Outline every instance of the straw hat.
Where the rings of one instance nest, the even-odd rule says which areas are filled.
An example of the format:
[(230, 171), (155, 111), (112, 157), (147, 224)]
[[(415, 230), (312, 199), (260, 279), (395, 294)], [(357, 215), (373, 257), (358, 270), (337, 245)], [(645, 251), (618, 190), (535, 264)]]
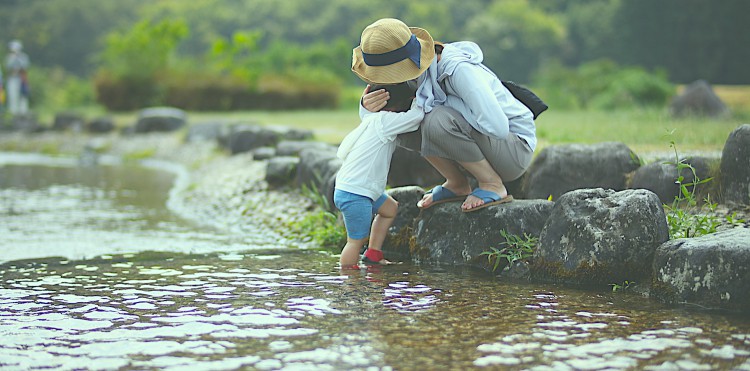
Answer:
[(391, 18), (385, 18), (377, 21), (365, 28), (361, 36), (361, 45), (353, 49), (352, 71), (364, 81), (370, 84), (393, 84), (415, 79), (427, 69), (435, 57), (434, 42), (430, 34), (424, 29), (408, 26), (400, 20)]

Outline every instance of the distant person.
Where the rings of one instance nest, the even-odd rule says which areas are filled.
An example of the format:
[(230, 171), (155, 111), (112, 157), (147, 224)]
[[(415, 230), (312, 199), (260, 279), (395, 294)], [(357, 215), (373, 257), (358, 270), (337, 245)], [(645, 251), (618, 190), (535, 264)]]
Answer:
[(2, 113), (5, 107), (5, 98), (6, 98), (5, 94), (3, 78), (2, 69), (0, 69), (0, 113)]
[(7, 57), (5, 65), (7, 77), (6, 78), (7, 104), (9, 112), (13, 115), (23, 115), (28, 113), (28, 101), (29, 89), (27, 75), (29, 64), (29, 58), (22, 50), (23, 47), (21, 42), (17, 40), (12, 40), (9, 45), (10, 53)]
[(397, 84), (375, 86), (389, 92), (391, 98), (381, 111), (364, 114), (360, 125), (345, 137), (338, 150), (337, 156), (344, 161), (337, 174), (334, 195), (334, 204), (342, 212), (347, 232), (347, 242), (342, 251), (340, 258), (341, 269), (354, 268), (359, 260), (359, 253), (369, 237), (368, 248), (362, 259), (363, 264), (392, 264), (383, 257), (382, 246), (387, 232), (397, 214), (398, 202), (384, 192), (392, 156), (396, 146), (397, 135), (417, 130), (424, 117), (423, 110), (417, 106), (415, 98), (416, 85), (405, 82)]

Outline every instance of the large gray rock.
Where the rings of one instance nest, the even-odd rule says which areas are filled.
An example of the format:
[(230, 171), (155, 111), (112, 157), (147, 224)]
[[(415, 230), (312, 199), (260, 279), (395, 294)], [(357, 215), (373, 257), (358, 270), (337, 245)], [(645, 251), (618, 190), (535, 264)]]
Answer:
[(414, 221), (419, 215), (421, 211), (415, 204), (421, 199), (425, 192), (423, 188), (416, 186), (406, 186), (388, 189), (386, 192), (399, 203), (397, 214), (390, 228), (387, 236), (382, 247), (387, 259), (406, 261), (411, 260), (410, 244), (413, 239), (413, 227)]
[(183, 127), (186, 123), (186, 112), (180, 109), (171, 107), (153, 107), (140, 110), (134, 130), (135, 133), (164, 132), (174, 131)]
[(662, 204), (653, 192), (646, 190), (629, 190), (618, 192), (599, 188), (570, 191), (557, 200), (541, 234), (539, 247), (536, 251), (533, 260), (532, 276), (541, 280), (587, 285), (602, 286), (627, 280), (638, 282), (651, 274), (650, 267), (655, 249), (669, 239), (668, 228)]
[(268, 160), (267, 164), (265, 181), (271, 186), (276, 187), (292, 184), (297, 171), (297, 167), (300, 161), (299, 157), (287, 156), (281, 157), (274, 157)]
[(304, 129), (300, 129), (292, 128), (285, 126), (275, 125), (271, 125), (266, 127), (279, 133), (284, 140), (297, 141), (305, 141), (313, 139), (314, 135), (313, 131)]
[(85, 120), (82, 115), (72, 112), (62, 112), (55, 115), (52, 128), (53, 130), (58, 131), (72, 130), (78, 132), (82, 130), (84, 126)]
[(11, 126), (13, 130), (18, 131), (24, 133), (34, 133), (43, 131), (44, 127), (41, 126), (34, 113), (26, 113), (28, 114), (18, 115), (12, 116), (11, 121)]
[(590, 145), (575, 144), (551, 146), (543, 149), (535, 159), (527, 172), (524, 189), (524, 197), (546, 199), (551, 195), (554, 201), (563, 194), (572, 190), (578, 189), (599, 187), (607, 189), (620, 190), (626, 189), (627, 175), (640, 166), (640, 161), (637, 157), (625, 144), (617, 142), (606, 142)]
[(115, 126), (114, 121), (112, 117), (106, 116), (98, 117), (93, 119), (86, 124), (86, 130), (91, 133), (100, 133), (98, 134), (109, 133), (115, 130)]
[(729, 136), (723, 148), (720, 168), (721, 170), (721, 186), (724, 202), (729, 203), (745, 205), (750, 204), (750, 124), (744, 124), (733, 131)]
[(397, 187), (413, 185), (424, 187), (431, 187), (435, 185), (442, 184), (445, 180), (439, 172), (417, 152), (406, 149), (402, 147), (396, 147), (392, 158), (387, 182), (390, 187)]
[(335, 147), (329, 144), (321, 142), (314, 141), (296, 140), (281, 140), (276, 146), (276, 152), (277, 156), (299, 156), (300, 152), (305, 149), (310, 148), (320, 149), (329, 151), (331, 150), (335, 150)]
[(329, 208), (333, 210), (333, 191), (335, 183), (335, 177), (343, 162), (336, 156), (336, 148), (306, 148), (300, 152), (300, 161), (298, 165), (294, 185), (300, 188), (304, 187), (317, 192), (325, 196), (329, 203)]
[(481, 253), (491, 251), (491, 247), (502, 248), (506, 241), (500, 231), (504, 230), (507, 234), (522, 237), (526, 235), (538, 237), (554, 203), (546, 200), (517, 200), (509, 203), (491, 206), (475, 212), (465, 213), (460, 210), (460, 202), (441, 204), (422, 211), (413, 223), (413, 240), (409, 237), (409, 251), (414, 262), (428, 262), (438, 264), (461, 265), (490, 269), (489, 258)]
[(653, 265), (653, 277), (651, 289), (651, 296), (669, 303), (680, 303), (695, 304), (702, 307), (715, 308), (750, 313), (750, 229), (742, 228), (741, 227), (695, 238), (671, 240), (657, 249)]
[(228, 136), (227, 145), (231, 154), (235, 154), (247, 152), (260, 147), (276, 146), (281, 139), (281, 135), (276, 131), (257, 126), (248, 126), (234, 131)]
[[(659, 161), (642, 166), (635, 171), (630, 182), (630, 188), (639, 189), (647, 189), (655, 193), (664, 204), (672, 204), (676, 197), (681, 196), (680, 185), (676, 183), (678, 176), (677, 166), (674, 159), (670, 161)], [(696, 177), (701, 180), (707, 179), (712, 176), (710, 173), (711, 163), (717, 160), (704, 157), (692, 157), (681, 160), (684, 164), (691, 166), (693, 170), (689, 168), (683, 168), (679, 175), (683, 177), (682, 184), (688, 184), (695, 182)], [(696, 187), (688, 186), (688, 190), (692, 192), (694, 188), (696, 193), (700, 194), (700, 188), (708, 185), (704, 183)]]
[(710, 85), (705, 80), (698, 80), (685, 87), (684, 91), (679, 95), (674, 98), (670, 105), (670, 109), (673, 115), (678, 117), (695, 116), (722, 117), (729, 114), (729, 109), (714, 92)]

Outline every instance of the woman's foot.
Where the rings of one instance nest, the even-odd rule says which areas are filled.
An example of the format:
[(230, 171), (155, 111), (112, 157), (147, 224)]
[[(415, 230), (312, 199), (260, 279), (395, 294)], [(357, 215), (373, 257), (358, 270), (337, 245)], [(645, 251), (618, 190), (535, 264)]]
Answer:
[(424, 194), (422, 199), (417, 202), (417, 207), (421, 209), (425, 209), (438, 204), (442, 203), (462, 200), (467, 195), (471, 192), (471, 188), (467, 182), (465, 186), (455, 187), (455, 191), (444, 184), (441, 186), (437, 186), (430, 191)]
[[(486, 203), (485, 201), (478, 197), (470, 193), (466, 198), (461, 207), (463, 211), (469, 211), (473, 209), (479, 208)], [(509, 196), (506, 187), (501, 182), (499, 185), (495, 184), (480, 184), (478, 188), (488, 191), (493, 192), (500, 196), (500, 199), (504, 199)]]

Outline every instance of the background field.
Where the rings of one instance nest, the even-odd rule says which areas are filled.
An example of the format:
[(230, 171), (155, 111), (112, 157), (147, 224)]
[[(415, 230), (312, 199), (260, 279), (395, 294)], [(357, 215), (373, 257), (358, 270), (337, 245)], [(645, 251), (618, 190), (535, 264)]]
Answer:
[[(670, 142), (674, 141), (680, 153), (696, 153), (718, 155), (731, 131), (743, 124), (750, 124), (750, 86), (714, 86), (717, 95), (732, 109), (732, 116), (723, 119), (693, 118), (676, 119), (671, 117), (666, 109), (594, 111), (557, 110), (553, 107), (539, 117), (536, 123), (539, 142), (538, 150), (548, 145), (570, 143), (594, 143), (610, 141), (623, 142), (638, 154), (646, 157), (671, 153)], [(340, 142), (346, 134), (359, 124), (357, 101), (361, 88), (356, 87), (346, 94), (351, 102), (342, 105), (354, 108), (335, 110), (206, 112), (188, 112), (189, 124), (217, 121), (283, 126), (313, 130), (316, 139), (335, 144)], [(135, 123), (136, 112), (115, 115), (119, 127)]]

